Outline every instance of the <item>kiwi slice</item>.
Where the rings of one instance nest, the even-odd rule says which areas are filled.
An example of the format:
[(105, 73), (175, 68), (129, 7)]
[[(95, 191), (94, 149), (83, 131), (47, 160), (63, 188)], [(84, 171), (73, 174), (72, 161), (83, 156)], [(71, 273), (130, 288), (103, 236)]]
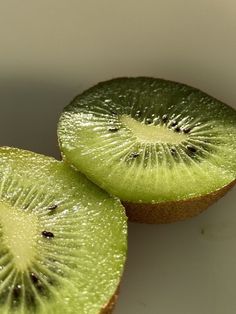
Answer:
[(62, 162), (30, 152), (17, 149), (4, 147), (0, 149), (0, 236), (1, 240), (0, 249), (0, 314), (24, 314), (59, 313), (72, 314), (77, 313), (90, 314), (110, 313), (117, 295), (116, 291), (120, 281), (126, 254), (126, 218), (123, 206), (115, 199), (86, 179), (82, 174), (76, 173), (73, 169)]
[(135, 221), (148, 222), (169, 222), (187, 218), (196, 215), (205, 209), (218, 198), (222, 196), (235, 182), (236, 176), (236, 111), (232, 108), (199, 90), (186, 85), (161, 79), (139, 77), (137, 78), (120, 78), (101, 83), (89, 89), (74, 99), (64, 110), (59, 122), (58, 133), (60, 147), (65, 160), (77, 168), (98, 185), (109, 192), (117, 196), (124, 202), (130, 219)]

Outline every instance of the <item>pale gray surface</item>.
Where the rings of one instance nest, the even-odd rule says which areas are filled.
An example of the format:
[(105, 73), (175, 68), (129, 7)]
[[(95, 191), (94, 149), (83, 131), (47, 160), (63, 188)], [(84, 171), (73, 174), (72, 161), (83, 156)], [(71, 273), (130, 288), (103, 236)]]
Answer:
[[(236, 64), (235, 60), (236, 50), (235, 32), (236, 28), (236, 6), (234, 0), (192, 0), (188, 1), (122, 0), (82, 0), (60, 1), (56, 0), (26, 1), (10, 0), (12, 1), (0, 1), (0, 130), (0, 145), (12, 145), (59, 157), (56, 138), (56, 123), (62, 108), (80, 91), (98, 81), (118, 76), (137, 75), (151, 75), (184, 82), (202, 89), (235, 107), (236, 93)], [(190, 221), (171, 225), (155, 226), (129, 224), (129, 257), (121, 290), (121, 296), (114, 314), (236, 314), (235, 288), (236, 276), (236, 194), (234, 189), (226, 196), (204, 214)]]

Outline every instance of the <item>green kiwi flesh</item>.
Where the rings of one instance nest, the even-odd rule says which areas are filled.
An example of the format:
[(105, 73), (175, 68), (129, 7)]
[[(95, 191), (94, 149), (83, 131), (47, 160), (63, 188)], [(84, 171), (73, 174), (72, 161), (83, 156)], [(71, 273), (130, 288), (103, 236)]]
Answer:
[(82, 172), (100, 187), (117, 196), (126, 203), (133, 204), (154, 205), (177, 202), (181, 203), (193, 199), (199, 199), (228, 187), (236, 178), (236, 111), (232, 108), (201, 91), (195, 88), (175, 82), (159, 79), (143, 77), (136, 78), (120, 78), (100, 83), (77, 96), (64, 110), (59, 121), (58, 132), (59, 143), (64, 159)]
[(67, 165), (52, 158), (19, 149), (3, 147), (0, 151), (0, 304), (0, 313), (7, 314), (43, 314), (47, 313), (62, 314), (95, 314), (106, 313), (106, 306), (114, 297), (122, 275), (126, 254), (127, 219), (123, 207), (118, 200), (110, 196)]

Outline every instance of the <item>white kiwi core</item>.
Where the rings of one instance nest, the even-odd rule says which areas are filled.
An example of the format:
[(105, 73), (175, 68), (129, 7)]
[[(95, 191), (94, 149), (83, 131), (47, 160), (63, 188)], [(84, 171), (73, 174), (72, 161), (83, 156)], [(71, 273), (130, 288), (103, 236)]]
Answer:
[(122, 115), (120, 119), (120, 120), (137, 138), (139, 142), (150, 143), (160, 143), (179, 144), (186, 139), (187, 135), (182, 133), (177, 133), (170, 129), (165, 125), (152, 125), (154, 124), (147, 125), (143, 123), (138, 121), (127, 115)]
[(27, 212), (27, 213), (19, 209), (13, 207), (6, 203), (0, 202), (0, 224), (2, 232), (3, 237), (3, 241), (5, 245), (11, 253), (14, 259), (15, 266), (20, 270), (25, 270), (31, 263), (35, 256), (35, 247), (38, 235), (37, 229), (38, 223), (36, 216)]

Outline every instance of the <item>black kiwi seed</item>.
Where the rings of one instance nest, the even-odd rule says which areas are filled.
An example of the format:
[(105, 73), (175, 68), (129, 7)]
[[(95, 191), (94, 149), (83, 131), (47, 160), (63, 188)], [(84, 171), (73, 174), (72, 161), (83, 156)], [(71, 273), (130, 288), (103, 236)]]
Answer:
[(176, 132), (180, 132), (181, 130), (179, 126), (178, 126), (174, 128), (175, 133)]
[(15, 301), (19, 299), (21, 294), (21, 285), (17, 285), (13, 288), (12, 293), (13, 301)]
[(120, 129), (116, 127), (110, 127), (108, 130), (113, 133), (118, 131)]
[(173, 127), (177, 125), (177, 122), (178, 121), (175, 120), (171, 121), (171, 124), (169, 124)]
[(187, 148), (190, 153), (196, 153), (197, 151), (198, 150), (194, 147), (190, 145), (187, 145)]
[(132, 158), (136, 158), (140, 156), (140, 153), (136, 152), (134, 152), (130, 154), (131, 159)]
[(48, 238), (53, 238), (54, 236), (55, 235), (51, 232), (47, 231), (43, 231), (42, 234), (43, 237)]
[(170, 151), (172, 156), (176, 156), (177, 152), (175, 148), (171, 148)]
[(45, 286), (42, 285), (42, 283), (36, 275), (36, 274), (32, 272), (31, 274), (30, 272), (30, 277), (31, 281), (34, 285), (35, 287), (38, 291), (39, 292), (42, 294), (45, 294), (46, 293)]
[(162, 119), (162, 120), (164, 123), (168, 121), (168, 115), (164, 114), (161, 119)]
[(191, 129), (192, 128), (185, 128), (184, 127), (183, 132), (187, 134), (190, 133)]
[(142, 116), (141, 115), (141, 111), (139, 110), (137, 111), (136, 112), (135, 116), (138, 117)]
[(50, 206), (47, 208), (50, 212), (51, 211), (57, 209), (58, 205), (55, 204)]
[(153, 121), (149, 118), (147, 118), (146, 121), (147, 124), (151, 124), (152, 122)]
[(30, 278), (32, 282), (32, 283), (37, 284), (39, 281), (38, 277), (34, 274), (36, 273), (31, 272), (33, 273), (30, 273)]

